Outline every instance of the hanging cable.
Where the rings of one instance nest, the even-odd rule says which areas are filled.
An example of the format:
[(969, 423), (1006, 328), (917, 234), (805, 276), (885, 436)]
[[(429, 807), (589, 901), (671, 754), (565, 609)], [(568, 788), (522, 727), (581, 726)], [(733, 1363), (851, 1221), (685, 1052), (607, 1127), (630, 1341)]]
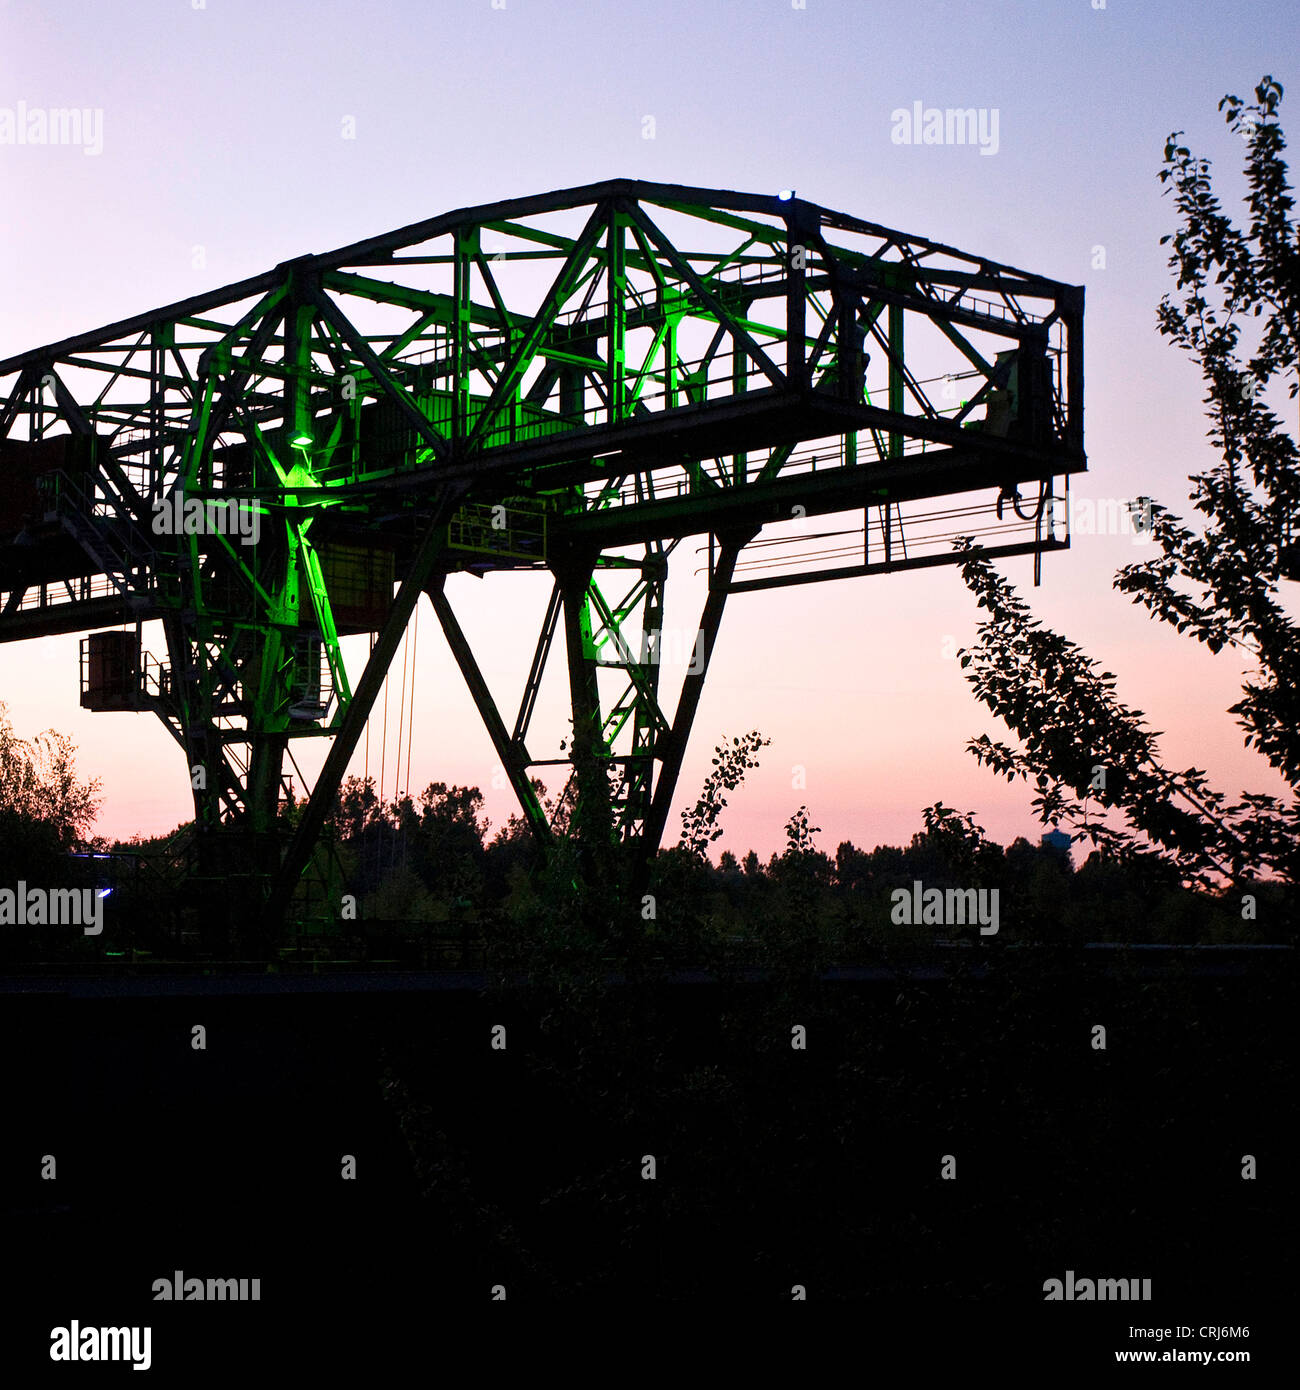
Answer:
[(388, 695), (389, 678), (386, 672), (384, 683), (384, 702), (381, 747), (381, 767), (379, 793), (379, 801), (382, 808), (384, 797), (386, 762)]
[(411, 755), (411, 742), (413, 730), (416, 681), (416, 660), (418, 644), (419, 608), (418, 602), (415, 611), (415, 617), (411, 657), (412, 665), (410, 713), (408, 719), (407, 775), (409, 783)]
[(399, 796), (403, 789), (401, 778), (402, 745), (403, 722), (406, 715), (406, 685), (409, 642), (409, 629), (404, 633), (403, 646), (403, 661), (396, 749), (396, 765), (394, 789), (395, 797)]
[[(370, 716), (368, 713), (364, 728), (365, 740), (364, 779), (368, 781), (370, 730)], [(370, 634), (370, 650), (373, 655), (375, 641), (375, 634)]]

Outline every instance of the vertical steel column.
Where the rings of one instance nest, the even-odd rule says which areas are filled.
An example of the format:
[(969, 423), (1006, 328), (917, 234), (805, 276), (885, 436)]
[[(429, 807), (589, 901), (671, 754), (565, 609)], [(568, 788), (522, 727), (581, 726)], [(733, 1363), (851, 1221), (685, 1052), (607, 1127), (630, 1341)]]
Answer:
[[(888, 409), (892, 414), (904, 414), (906, 401), (903, 368), (904, 356), (904, 312), (902, 306), (891, 302), (888, 307), (888, 337), (890, 349), (888, 388)], [(904, 451), (904, 437), (899, 431), (892, 431), (889, 436), (889, 458), (901, 457)]]
[(646, 544), (643, 576), (646, 590), (642, 605), (642, 672), (647, 690), (638, 689), (634, 699), (631, 755), (627, 767), (627, 834), (642, 833), (652, 804), (653, 767), (658, 725), (656, 716), (663, 649), (663, 619), (667, 561), (661, 540)]
[(789, 390), (801, 392), (807, 389), (809, 382), (806, 351), (806, 263), (810, 253), (807, 216), (797, 202), (786, 216), (787, 238), (786, 275), (786, 383)]
[(337, 791), (418, 598), (430, 580), (436, 560), (444, 545), (447, 521), (460, 493), (448, 488), (443, 491), (387, 618), (376, 639), (367, 662), (281, 864), (266, 905), (263, 920), (272, 929), (284, 914), (336, 797)]
[(661, 738), (657, 752), (661, 760), (661, 768), (641, 840), (641, 862), (645, 868), (657, 851), (661, 842), (721, 620), (738, 555), (755, 531), (720, 533), (717, 561), (712, 571), (708, 593), (700, 623), (701, 657), (698, 670), (686, 674), (670, 732)]
[(478, 229), (461, 227), (454, 232), (453, 290), (455, 303), (452, 330), (452, 354), (454, 369), (453, 441), (455, 447), (461, 446), (470, 434), (469, 414), (470, 392), (469, 342), (472, 310), (471, 287), (472, 258), (478, 247)]
[(606, 273), (608, 300), (608, 347), (606, 378), (609, 399), (608, 419), (611, 424), (623, 420), (625, 405), (626, 360), (626, 324), (628, 284), (626, 269), (625, 240), (626, 218), (617, 202), (609, 208)]
[(581, 830), (593, 825), (610, 826), (610, 799), (607, 750), (603, 735), (588, 591), (594, 568), (594, 555), (571, 555), (553, 569), (561, 589), (573, 728), (572, 760), (576, 781), (575, 824)]

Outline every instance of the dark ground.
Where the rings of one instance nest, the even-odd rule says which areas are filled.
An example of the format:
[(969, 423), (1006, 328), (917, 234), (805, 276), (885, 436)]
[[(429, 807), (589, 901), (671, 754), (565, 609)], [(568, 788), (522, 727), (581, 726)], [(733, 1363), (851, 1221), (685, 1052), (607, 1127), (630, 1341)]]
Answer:
[[(4, 1365), (84, 1378), (125, 1373), (126, 1366), (75, 1372), (48, 1362), (49, 1328), (58, 1325), (152, 1325), (154, 1379), (192, 1385), (179, 1369), (354, 1350), (380, 1367), (410, 1340), (476, 1335), (481, 1322), (464, 1317), (501, 1283), (516, 1308), (539, 1304), (568, 1319), (598, 1303), (648, 1329), (647, 1308), (740, 1312), (716, 1329), (781, 1325), (744, 1317), (805, 1285), (808, 1301), (842, 1305), (835, 1339), (870, 1340), (872, 1361), (977, 1353), (999, 1366), (1034, 1348), (1097, 1370), (1134, 1345), (1128, 1326), (1249, 1325), (1250, 1339), (1176, 1342), (1179, 1347), (1250, 1349), (1254, 1366), (1287, 1349), (1294, 1281), (1289, 1134), (1295, 1120), (1289, 961), (1205, 976), (1122, 963), (1000, 966), (987, 978), (829, 982), (794, 996), (771, 984), (669, 984), (631, 996), (618, 987), (574, 1001), (469, 989), (93, 998), (63, 981), (27, 981), (0, 1000), (5, 1092), (0, 1197), (5, 1237)], [(229, 1308), (152, 1302), (151, 1283), (178, 1270), (203, 1277), (261, 1277), (262, 1302)], [(1044, 1303), (1044, 1280), (1075, 1276), (1151, 1278), (1149, 1305)], [(57, 1181), (40, 1180), (41, 1155), (57, 1156)], [(507, 1025), (507, 1050), (490, 1050), (490, 1027)], [(340, 1180), (341, 1155), (356, 1155), (357, 1180)], [(807, 1051), (789, 1048), (794, 1023), (808, 1028)], [(1242, 1181), (1241, 1155), (1255, 1154), (1259, 1178)], [(1108, 1027), (1106, 1052), (1089, 1046), (1094, 1023)], [(957, 1157), (956, 1181), (939, 1179), (942, 1155)], [(194, 1023), (207, 1027), (207, 1051), (189, 1046)], [(656, 1180), (641, 1179), (642, 1155), (656, 1155)]]

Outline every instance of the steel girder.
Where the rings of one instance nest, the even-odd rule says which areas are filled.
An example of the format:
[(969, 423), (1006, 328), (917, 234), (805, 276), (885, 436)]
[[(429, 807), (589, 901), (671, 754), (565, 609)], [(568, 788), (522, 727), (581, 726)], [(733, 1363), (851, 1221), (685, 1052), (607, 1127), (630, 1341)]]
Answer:
[[(531, 773), (563, 759), (532, 756), (528, 743), (537, 693), (562, 616), (575, 739), (598, 767), (621, 835), (651, 854), (660, 841), (727, 593), (949, 562), (945, 523), (990, 537), (992, 553), (1035, 553), (1069, 544), (1046, 505), (1082, 469), (1082, 290), (795, 199), (619, 180), (459, 210), (0, 362), (0, 470), (23, 482), (44, 462), (37, 505), (0, 523), (0, 640), (162, 619), (169, 660), (140, 691), (186, 751), (200, 832), (214, 845), (211, 873), (242, 863), (274, 916), (287, 905), (420, 592), (427, 592), (530, 826), (547, 834)], [(545, 569), (555, 585), (513, 728), (501, 716), (444, 588), (447, 573)], [(338, 544), (389, 552), (396, 586), (356, 691), (350, 690), (324, 558)], [(671, 718), (659, 702), (664, 590), (676, 542), (690, 535), (710, 537), (709, 585), (694, 652)], [(743, 557), (758, 532), (797, 520), (861, 513), (860, 559), (818, 566), (807, 554)], [(333, 744), (287, 852), (275, 829), (283, 759), (294, 738), (323, 736)], [(251, 546), (207, 530), (159, 534), (156, 517), (177, 496), (255, 513), (261, 534)], [(984, 503), (917, 514), (916, 503), (982, 492)]]

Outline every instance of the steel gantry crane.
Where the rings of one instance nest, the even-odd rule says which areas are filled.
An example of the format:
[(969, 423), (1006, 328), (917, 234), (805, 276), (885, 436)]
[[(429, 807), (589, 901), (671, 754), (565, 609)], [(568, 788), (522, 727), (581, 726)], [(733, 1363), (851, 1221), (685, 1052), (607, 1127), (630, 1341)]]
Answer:
[[(529, 826), (545, 840), (549, 823), (534, 786), (533, 720), (542, 675), (558, 650), (568, 674), (577, 798), (607, 797), (619, 834), (645, 862), (660, 842), (728, 595), (953, 562), (952, 537), (978, 534), (991, 555), (1034, 554), (1066, 546), (1060, 495), (1083, 469), (1082, 290), (783, 195), (759, 195), (621, 180), (454, 211), (0, 362), (0, 641), (82, 630), (82, 703), (96, 709), (153, 709), (181, 747), (195, 797), (195, 887), (218, 879), (269, 925), (286, 912), (419, 596), (427, 593)], [(447, 574), (547, 570), (554, 584), (514, 723), (501, 712), (445, 591)], [(659, 699), (664, 595), (673, 553), (686, 537), (708, 538), (708, 586), (689, 668), (672, 710)], [(296, 739), (326, 737), (329, 752), (291, 837), (278, 816), (284, 765)], [(352, 688), (338, 639), (372, 633), (370, 656)], [(166, 655), (144, 652), (141, 630), (160, 620)], [(847, 530), (809, 532), (809, 518), (848, 517)]]

